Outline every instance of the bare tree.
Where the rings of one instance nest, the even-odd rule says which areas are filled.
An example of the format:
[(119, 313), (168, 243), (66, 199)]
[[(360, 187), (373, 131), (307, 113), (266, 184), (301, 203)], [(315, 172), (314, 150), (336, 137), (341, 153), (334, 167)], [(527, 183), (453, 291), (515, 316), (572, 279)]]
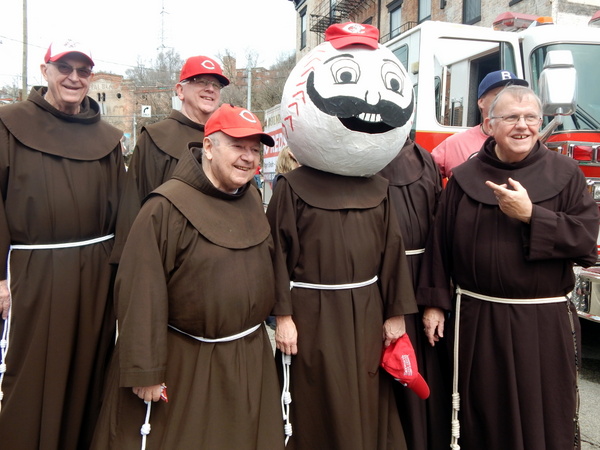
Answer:
[(247, 88), (244, 76), (244, 70), (237, 70), (237, 61), (231, 50), (225, 49), (222, 53), (218, 52), (217, 56), (222, 62), (223, 74), (230, 80), (230, 84), (221, 92), (221, 101), (224, 103), (229, 103), (238, 106), (246, 106)]
[(253, 84), (253, 93), (252, 98), (253, 108), (258, 111), (264, 111), (280, 103), (285, 83), (290, 73), (295, 65), (295, 53), (285, 55), (281, 55), (275, 63), (271, 67), (268, 72), (268, 77), (257, 78)]
[(136, 109), (139, 109), (141, 105), (146, 105), (151, 107), (152, 113), (152, 117), (141, 117), (137, 120), (136, 127), (136, 131), (138, 134), (143, 126), (156, 122), (165, 118), (170, 114), (172, 107), (172, 98), (175, 94), (175, 88), (183, 62), (179, 54), (171, 48), (160, 51), (157, 55), (155, 60), (151, 60), (146, 66), (140, 59), (137, 63), (137, 66), (126, 71), (126, 76), (134, 83), (135, 89), (135, 95)]
[(14, 77), (12, 85), (5, 85), (0, 88), (0, 104), (15, 103), (20, 101), (20, 88), (18, 82), (18, 78)]
[[(250, 109), (260, 116), (262, 112), (279, 103), (281, 99), (283, 88), (289, 74), (295, 65), (295, 54), (282, 54), (270, 68), (257, 67), (258, 54), (251, 50), (246, 53), (246, 68), (237, 69), (236, 60), (228, 49), (219, 57), (223, 62), (223, 69), (226, 76), (230, 79), (231, 83), (223, 92), (221, 97), (223, 102), (247, 107), (249, 97), (251, 102)], [(249, 78), (251, 83), (250, 97), (248, 96), (248, 82)]]

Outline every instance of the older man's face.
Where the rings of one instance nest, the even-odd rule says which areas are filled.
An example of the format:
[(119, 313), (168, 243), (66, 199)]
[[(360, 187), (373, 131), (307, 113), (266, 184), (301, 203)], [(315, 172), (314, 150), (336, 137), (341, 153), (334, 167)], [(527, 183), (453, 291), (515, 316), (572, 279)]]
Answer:
[[(81, 74), (92, 70), (89, 61), (84, 57), (74, 53), (67, 55), (56, 62), (52, 63), (42, 64), (41, 68), (42, 73), (48, 84), (48, 92), (45, 99), (53, 106), (64, 113), (71, 114), (75, 114), (79, 112), (79, 108), (81, 104), (88, 92), (92, 76), (85, 77)], [(69, 67), (73, 69), (69, 71)]]
[[(496, 153), (501, 161), (511, 163), (521, 161), (530, 153), (538, 139), (541, 120), (541, 112), (534, 97), (526, 94), (521, 100), (508, 93), (501, 95), (493, 112), (494, 119), (486, 118), (485, 123), (490, 133), (496, 139)], [(518, 117), (516, 123), (511, 123), (510, 117)]]
[(208, 164), (202, 166), (206, 174), (215, 187), (225, 192), (231, 193), (248, 183), (253, 177), (260, 161), (261, 144), (259, 135), (242, 138), (234, 138), (222, 132), (218, 132), (204, 138), (204, 149), (205, 155), (208, 160)]
[(176, 88), (179, 99), (183, 102), (182, 111), (189, 118), (201, 124), (205, 124), (209, 117), (218, 107), (220, 103), (221, 90), (223, 86), (219, 79), (212, 75), (204, 75), (193, 76), (191, 80), (186, 80), (177, 84)]

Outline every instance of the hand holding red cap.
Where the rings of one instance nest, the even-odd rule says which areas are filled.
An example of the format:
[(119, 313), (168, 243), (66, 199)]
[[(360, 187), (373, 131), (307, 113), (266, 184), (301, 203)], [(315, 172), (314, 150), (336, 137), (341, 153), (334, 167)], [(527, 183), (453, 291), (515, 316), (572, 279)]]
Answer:
[(415, 392), (421, 399), (425, 399), (429, 397), (430, 391), (429, 387), (423, 377), (419, 374), (417, 364), (415, 352), (407, 333), (384, 349), (382, 357), (381, 366), (397, 380)]

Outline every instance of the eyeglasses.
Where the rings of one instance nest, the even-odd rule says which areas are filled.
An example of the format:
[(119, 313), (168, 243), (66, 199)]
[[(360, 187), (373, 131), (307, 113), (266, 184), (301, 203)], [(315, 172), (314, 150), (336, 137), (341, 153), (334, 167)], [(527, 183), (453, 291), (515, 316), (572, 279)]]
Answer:
[(536, 125), (541, 121), (541, 117), (535, 115), (529, 114), (531, 115), (515, 115), (497, 116), (493, 116), (489, 119), (501, 119), (505, 123), (509, 125), (514, 125), (519, 122), (522, 117), (527, 125)]
[(219, 91), (225, 87), (223, 84), (205, 79), (206, 78), (196, 77), (192, 77), (181, 81), (181, 84), (192, 83), (190, 84), (195, 84), (201, 87), (201, 88), (205, 88), (210, 85), (211, 86), (216, 90)]
[(55, 62), (49, 61), (48, 64), (51, 64), (57, 67), (57, 69), (61, 74), (65, 75), (69, 75), (75, 70), (77, 73), (78, 77), (83, 78), (88, 78), (92, 75), (92, 70), (88, 68), (82, 67), (75, 68), (68, 64), (63, 62)]

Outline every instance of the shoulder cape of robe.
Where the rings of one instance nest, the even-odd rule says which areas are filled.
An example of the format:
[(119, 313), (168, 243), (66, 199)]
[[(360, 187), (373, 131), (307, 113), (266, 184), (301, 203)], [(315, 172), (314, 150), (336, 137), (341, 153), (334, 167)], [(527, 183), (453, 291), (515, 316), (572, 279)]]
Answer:
[(372, 208), (380, 204), (387, 196), (388, 181), (377, 175), (369, 177), (350, 177), (324, 172), (305, 166), (301, 166), (293, 171), (283, 174), (294, 191), (308, 204), (314, 207), (331, 210), (348, 209), (363, 209)]
[[(83, 160), (97, 160), (111, 153), (118, 144), (122, 136), (122, 132), (116, 128), (101, 120), (98, 104), (92, 99), (86, 96), (81, 106), (81, 112), (76, 115), (69, 115), (61, 112), (48, 103), (43, 97), (48, 88), (32, 88), (27, 101), (0, 108), (0, 119), (12, 135), (25, 146), (41, 152), (65, 158)], [(57, 133), (59, 129), (61, 139), (53, 139), (49, 138)], [(38, 114), (41, 108), (51, 114)], [(81, 145), (90, 141), (94, 141), (94, 145)], [(35, 132), (32, 132), (32, 124), (35, 124)], [(64, 122), (69, 122), (69, 126), (64, 126)]]
[(490, 205), (498, 205), (492, 189), (482, 189), (488, 179), (497, 184), (507, 184), (509, 177), (516, 179), (527, 188), (527, 192), (532, 202), (537, 203), (547, 200), (559, 194), (571, 180), (575, 172), (579, 171), (576, 161), (563, 155), (550, 151), (538, 141), (529, 155), (522, 161), (512, 164), (501, 162), (494, 154), (495, 142), (493, 138), (488, 138), (478, 155), (452, 170), (456, 181), (467, 195), (478, 202)]
[[(153, 194), (159, 194), (169, 199), (175, 206), (204, 237), (213, 243), (220, 246), (233, 249), (248, 248), (259, 244), (267, 239), (270, 234), (270, 228), (264, 214), (250, 214), (249, 211), (261, 211), (262, 201), (256, 189), (249, 189), (250, 183), (242, 187), (238, 193), (232, 195), (222, 192), (210, 185), (202, 172), (202, 168), (197, 159), (193, 157), (192, 150), (184, 153), (171, 179), (155, 190)], [(202, 191), (209, 191), (207, 196)], [(224, 203), (224, 199), (231, 200)]]
[(182, 154), (188, 148), (188, 143), (200, 141), (199, 136), (200, 132), (203, 137), (204, 129), (204, 125), (194, 122), (178, 110), (173, 110), (168, 118), (153, 124), (143, 127), (142, 131), (146, 131), (157, 147), (170, 156), (179, 159)]

